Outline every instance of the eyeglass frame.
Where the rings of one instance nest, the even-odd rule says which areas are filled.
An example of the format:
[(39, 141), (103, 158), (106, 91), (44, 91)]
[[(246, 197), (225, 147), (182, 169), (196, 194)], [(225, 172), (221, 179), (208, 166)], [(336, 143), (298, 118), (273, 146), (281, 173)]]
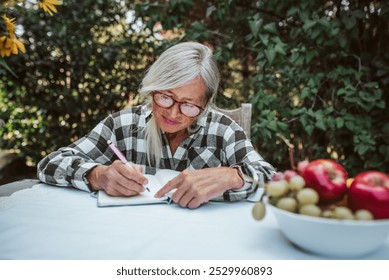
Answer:
[[(206, 109), (196, 104), (195, 104), (187, 102), (181, 102), (176, 100), (170, 96), (161, 92), (157, 91), (156, 91), (152, 93), (152, 98), (154, 103), (158, 106), (165, 109), (169, 109), (173, 107), (176, 103), (180, 105), (178, 106), (180, 113), (187, 117), (191, 117), (193, 118), (198, 116)], [(193, 116), (189, 116), (182, 112), (181, 107), (182, 104), (186, 104), (197, 107), (200, 111), (197, 115)], [(168, 107), (166, 107), (159, 105), (155, 99), (155, 95), (158, 95), (156, 94), (165, 96), (171, 99), (174, 102)]]

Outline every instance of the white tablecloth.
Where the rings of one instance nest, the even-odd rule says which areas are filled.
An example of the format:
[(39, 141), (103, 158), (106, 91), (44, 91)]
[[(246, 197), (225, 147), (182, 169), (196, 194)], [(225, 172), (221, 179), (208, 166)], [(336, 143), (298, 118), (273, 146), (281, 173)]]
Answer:
[[(98, 208), (95, 199), (88, 193), (72, 189), (65, 189), (38, 183), (32, 188), (17, 192), (8, 197), (0, 197), (0, 259), (112, 259), (147, 260), (154, 259), (161, 260), (168, 259), (201, 260), (266, 259), (270, 260), (303, 259), (323, 259), (323, 257), (305, 252), (294, 246), (282, 235), (271, 212), (267, 213), (266, 218), (260, 222), (254, 220), (251, 215), (252, 203), (247, 202), (221, 203), (208, 203), (196, 210), (184, 209), (175, 204), (167, 205), (163, 204), (157, 205), (113, 207)], [(363, 259), (389, 259), (389, 238), (384, 247)]]

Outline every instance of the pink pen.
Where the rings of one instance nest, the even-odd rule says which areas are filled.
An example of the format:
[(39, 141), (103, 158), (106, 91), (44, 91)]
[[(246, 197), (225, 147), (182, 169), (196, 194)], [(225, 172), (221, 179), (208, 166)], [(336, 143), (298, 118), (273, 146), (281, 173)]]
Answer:
[[(109, 146), (118, 157), (125, 165), (131, 169), (135, 169), (130, 162), (129, 163), (125, 157), (115, 145), (109, 140), (107, 140), (107, 143)], [(146, 190), (150, 192), (149, 188), (147, 187), (145, 187)]]

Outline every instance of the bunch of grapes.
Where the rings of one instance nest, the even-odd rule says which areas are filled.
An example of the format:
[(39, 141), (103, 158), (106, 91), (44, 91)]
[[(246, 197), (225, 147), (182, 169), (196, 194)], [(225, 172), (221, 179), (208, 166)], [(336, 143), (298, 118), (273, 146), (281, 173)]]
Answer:
[[(265, 192), (269, 203), (278, 208), (295, 213), (311, 216), (328, 218), (341, 219), (372, 220), (374, 216), (367, 210), (361, 209), (354, 213), (346, 206), (341, 203), (325, 205), (319, 205), (320, 198), (317, 192), (313, 189), (306, 185), (304, 178), (296, 172), (291, 170), (288, 170), (284, 172), (278, 172), (266, 185)], [(261, 201), (254, 204), (252, 211), (253, 217), (257, 220), (262, 220), (266, 213), (265, 204)]]

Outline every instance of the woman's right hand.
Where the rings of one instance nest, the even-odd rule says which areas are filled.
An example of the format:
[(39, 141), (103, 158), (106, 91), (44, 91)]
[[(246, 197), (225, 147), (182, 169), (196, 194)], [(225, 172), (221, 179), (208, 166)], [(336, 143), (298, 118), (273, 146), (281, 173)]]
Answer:
[(86, 176), (87, 179), (94, 190), (104, 190), (108, 195), (115, 196), (134, 196), (146, 190), (143, 185), (147, 184), (147, 179), (142, 173), (142, 167), (134, 164), (131, 165), (135, 168), (131, 169), (124, 164), (120, 160), (116, 160), (110, 165), (101, 165), (97, 166), (90, 171)]

